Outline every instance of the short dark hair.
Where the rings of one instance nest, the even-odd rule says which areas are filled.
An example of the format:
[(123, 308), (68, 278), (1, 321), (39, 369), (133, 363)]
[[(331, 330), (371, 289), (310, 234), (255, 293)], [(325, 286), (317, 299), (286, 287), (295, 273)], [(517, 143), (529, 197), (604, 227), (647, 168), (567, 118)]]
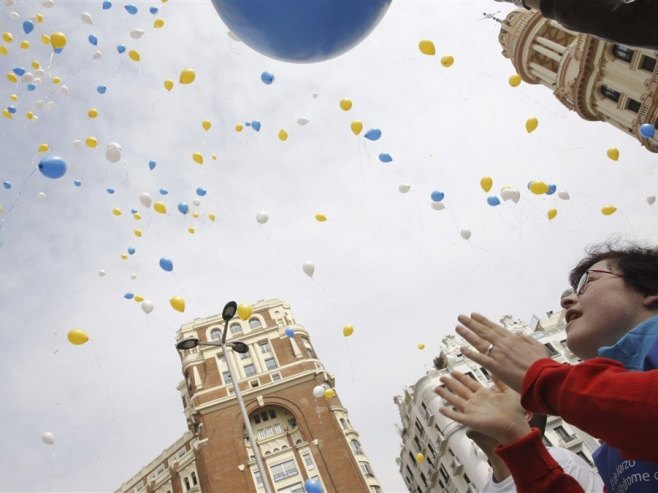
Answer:
[(630, 288), (644, 295), (658, 294), (658, 249), (644, 247), (635, 243), (607, 242), (587, 247), (587, 255), (571, 270), (569, 278), (570, 283), (574, 290), (582, 275), (596, 263), (605, 260), (621, 271), (625, 284)]

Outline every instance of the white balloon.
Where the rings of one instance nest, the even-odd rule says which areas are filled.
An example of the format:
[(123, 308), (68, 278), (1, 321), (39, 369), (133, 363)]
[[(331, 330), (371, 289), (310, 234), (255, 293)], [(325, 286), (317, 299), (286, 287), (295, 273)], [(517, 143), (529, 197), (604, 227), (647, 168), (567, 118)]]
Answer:
[(63, 84), (60, 88), (61, 93), (65, 95), (67, 95), (69, 94), (69, 90), (68, 86), (64, 85)]
[(301, 116), (297, 119), (297, 123), (301, 126), (307, 125), (309, 123), (309, 119), (305, 117)]
[(82, 12), (80, 16), (82, 21), (87, 24), (93, 24), (93, 19), (90, 13), (86, 12)]
[(148, 208), (151, 206), (152, 200), (150, 194), (149, 194), (145, 192), (140, 195), (139, 200), (141, 204)]
[(37, 197), (40, 199), (44, 199), (46, 196), (47, 195), (43, 192), (38, 192)]
[(471, 230), (467, 228), (463, 228), (465, 229), (461, 229), (460, 234), (463, 239), (468, 240), (471, 236)]
[(111, 162), (115, 163), (121, 160), (122, 154), (122, 150), (120, 144), (112, 142), (108, 144), (106, 148), (106, 159)]
[(198, 208), (201, 204), (201, 199), (197, 197), (196, 196), (193, 200), (193, 205), (197, 206)]
[(135, 273), (131, 273), (130, 278), (131, 280), (135, 280), (137, 278), (137, 274)]
[(92, 57), (95, 60), (97, 60), (101, 58), (102, 56), (102, 52), (101, 50), (97, 50), (93, 52)]
[(147, 314), (149, 314), (154, 308), (153, 302), (149, 300), (145, 300), (141, 303), (141, 307), (143, 311)]
[(409, 184), (405, 183), (401, 184), (400, 184), (398, 188), (400, 193), (406, 193), (410, 191), (411, 190), (411, 186)]
[(106, 271), (104, 269), (100, 269), (98, 272), (98, 274), (100, 277), (104, 277), (106, 275)]
[(568, 192), (564, 191), (559, 191), (558, 194), (557, 194), (560, 199), (565, 200), (569, 200), (570, 198), (570, 196)]
[(76, 148), (77, 148), (81, 147), (82, 143), (83, 142), (79, 139), (77, 139), (72, 141), (72, 145)]
[(320, 398), (324, 396), (326, 390), (324, 386), (320, 385), (313, 387), (313, 396), (316, 398)]
[(138, 39), (142, 37), (145, 33), (145, 31), (141, 29), (135, 29), (130, 32), (130, 36), (134, 39)]
[[(41, 84), (42, 80), (40, 77), (34, 77), (32, 81), (35, 85)], [(42, 74), (37, 74), (40, 75), (44, 75)]]
[(22, 76), (21, 81), (24, 83), (28, 83), (33, 81), (34, 77), (33, 73), (27, 72)]
[(49, 445), (53, 445), (55, 441), (55, 438), (52, 432), (44, 432), (41, 437), (42, 442), (45, 444)]
[(500, 192), (501, 197), (505, 201), (506, 201), (510, 200), (517, 204), (520, 199), (520, 192), (517, 190), (515, 190), (510, 187), (503, 187)]
[(52, 110), (56, 105), (57, 104), (53, 101), (48, 101), (46, 104), (47, 111), (48, 110)]
[(313, 276), (315, 269), (315, 268), (314, 264), (310, 261), (306, 261), (303, 265), (303, 269), (304, 273), (311, 277)]
[(439, 211), (444, 209), (445, 207), (445, 205), (441, 202), (432, 202), (431, 205), (431, 207), (435, 210)]
[(42, 5), (46, 8), (50, 8), (54, 6), (54, 1), (52, 0), (45, 0)]
[(43, 76), (45, 74), (45, 70), (42, 68), (37, 68), (35, 72), (37, 76)]
[(38, 121), (39, 119), (40, 118), (36, 115), (33, 115), (32, 120), (33, 121)]
[(652, 196), (647, 197), (647, 202), (649, 205), (653, 205), (654, 204), (656, 200), (656, 196), (654, 195), (650, 195)]
[(10, 19), (15, 21), (20, 19), (20, 15), (19, 13), (14, 11), (9, 14)]
[(315, 98), (319, 97), (318, 96), (318, 94), (319, 93), (316, 92), (312, 93), (312, 97)]
[(257, 213), (256, 218), (257, 222), (261, 224), (264, 224), (268, 222), (269, 218), (268, 214), (264, 211), (261, 211)]

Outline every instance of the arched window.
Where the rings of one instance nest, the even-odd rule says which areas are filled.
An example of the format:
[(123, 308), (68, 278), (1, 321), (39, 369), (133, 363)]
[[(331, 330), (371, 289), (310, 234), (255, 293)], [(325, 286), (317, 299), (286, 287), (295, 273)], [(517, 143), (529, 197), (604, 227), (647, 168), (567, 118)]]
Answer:
[(631, 62), (634, 52), (635, 51), (625, 46), (617, 44), (612, 45), (612, 52), (614, 57), (628, 62)]
[(340, 422), (342, 429), (347, 429), (348, 427), (347, 422), (344, 418), (340, 418)]
[(220, 340), (222, 334), (221, 329), (213, 329), (210, 334), (210, 339), (213, 341)]
[(238, 323), (234, 323), (230, 325), (230, 330), (231, 334), (238, 334), (242, 333), (242, 326)]
[(188, 478), (186, 477), (184, 477), (184, 482), (186, 491), (190, 490), (190, 483)]
[(618, 102), (620, 97), (620, 93), (604, 85), (602, 85), (600, 89), (603, 96), (615, 102)]
[(254, 317), (249, 320), (249, 325), (250, 329), (254, 330), (257, 329), (262, 328), (262, 325), (259, 319), (255, 317)]
[(195, 473), (194, 470), (191, 474), (192, 483), (195, 487), (198, 483), (197, 478)]
[(350, 443), (352, 449), (355, 454), (361, 454), (363, 453), (359, 442), (355, 439), (352, 439)]

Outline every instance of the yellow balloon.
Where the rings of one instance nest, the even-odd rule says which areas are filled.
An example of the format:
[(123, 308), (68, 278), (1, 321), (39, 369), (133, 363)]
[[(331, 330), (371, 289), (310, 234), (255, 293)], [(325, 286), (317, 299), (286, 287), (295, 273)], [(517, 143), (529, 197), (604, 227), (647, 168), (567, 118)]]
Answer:
[(340, 108), (345, 111), (349, 111), (352, 107), (352, 101), (349, 99), (345, 98), (340, 100)]
[(134, 212), (133, 217), (135, 220), (139, 220), (141, 219), (141, 215), (139, 213), (135, 213)]
[(29, 41), (25, 40), (23, 40), (20, 44), (20, 48), (23, 49), (28, 49), (30, 48), (30, 44)]
[(324, 397), (328, 399), (330, 399), (336, 396), (335, 390), (333, 389), (327, 389), (324, 393)]
[(98, 112), (97, 109), (93, 108), (91, 108), (88, 110), (88, 114), (89, 118), (95, 118), (98, 116)]
[(235, 127), (234, 126), (236, 132), (242, 132), (242, 131), (244, 128), (242, 124), (236, 124)]
[(17, 83), (18, 81), (18, 80), (15, 74), (10, 72), (11, 73), (7, 73), (7, 76), (6, 76), (9, 81), (13, 83)]
[(98, 142), (96, 138), (92, 136), (91, 136), (86, 139), (86, 145), (90, 148), (94, 148), (96, 147)]
[(185, 300), (181, 297), (177, 296), (173, 296), (169, 301), (173, 309), (180, 312), (184, 312), (185, 310)]
[(11, 93), (10, 98), (12, 101), (17, 101), (18, 97), (16, 94), (12, 94)]
[(209, 213), (208, 216), (210, 220), (214, 222), (216, 218), (215, 214), (213, 213)]
[(616, 161), (619, 159), (619, 154), (620, 156), (619, 150), (616, 148), (609, 148), (607, 151), (607, 155), (611, 160)]
[(153, 204), (153, 206), (154, 210), (159, 213), (162, 214), (166, 214), (167, 211), (166, 208), (165, 204), (162, 202), (158, 201)]
[(38, 152), (46, 152), (50, 149), (49, 148), (48, 144), (43, 143), (41, 144), (40, 144), (38, 148)]
[(557, 210), (554, 208), (552, 208), (548, 210), (547, 215), (548, 219), (550, 220), (554, 219), (557, 215)]
[(8, 53), (8, 49), (4, 46), (0, 46), (0, 55), (7, 55)]
[(421, 53), (430, 56), (435, 55), (436, 52), (434, 43), (430, 40), (421, 40), (418, 46)]
[(217, 155), (213, 153), (214, 154), (211, 154), (212, 161), (213, 160), (217, 160)]
[(440, 61), (442, 66), (447, 67), (449, 67), (453, 65), (454, 61), (454, 57), (450, 55), (445, 55), (447, 56), (443, 56)]
[(419, 452), (416, 456), (416, 460), (419, 464), (423, 462), (424, 460), (424, 454)]
[(42, 44), (49, 45), (51, 44), (50, 38), (51, 37), (45, 34), (42, 34), (40, 38)]
[(190, 234), (194, 234), (196, 231), (197, 230), (193, 227), (188, 227), (188, 229), (187, 229)]
[(3, 116), (4, 116), (9, 119), (12, 119), (13, 117), (13, 116), (9, 110), (5, 108), (2, 111)]
[(26, 117), (28, 120), (32, 120), (33, 119), (35, 115), (31, 112), (27, 112), (29, 113), (26, 113)]
[(161, 28), (163, 27), (165, 23), (163, 19), (159, 18), (154, 21), (154, 28)]
[(44, 19), (43, 15), (41, 13), (37, 13), (35, 17), (36, 22), (38, 23), (42, 23)]
[(204, 159), (203, 158), (202, 154), (198, 152), (194, 152), (196, 153), (193, 153), (192, 157), (195, 163), (199, 164), (203, 164)]
[(533, 118), (528, 119), (525, 124), (525, 126), (527, 133), (530, 133), (534, 131), (538, 126), (538, 119), (533, 117)]
[(602, 206), (601, 213), (604, 215), (608, 216), (614, 214), (617, 210), (617, 208), (611, 205), (607, 205), (603, 207)]
[(348, 337), (352, 335), (354, 331), (354, 330), (353, 326), (349, 325), (346, 325), (343, 329), (343, 335), (346, 337)]
[(36, 70), (40, 68), (40, 64), (37, 60), (33, 60), (31, 63), (32, 68)]
[(352, 131), (355, 135), (359, 135), (363, 128), (363, 123), (360, 121), (356, 120), (351, 123), (350, 127)]
[(187, 68), (189, 69), (184, 69), (181, 73), (179, 78), (179, 82), (182, 84), (189, 84), (195, 81), (196, 75), (194, 70)]
[(51, 80), (53, 84), (60, 84), (61, 82), (61, 78), (57, 76), (53, 77), (52, 80)]
[(549, 189), (548, 185), (545, 182), (541, 181), (534, 181), (530, 182), (529, 187), (530, 191), (534, 194), (540, 195), (541, 194), (545, 194)]
[(141, 237), (142, 235), (142, 231), (140, 229), (136, 229), (135, 228), (134, 233), (136, 237)]
[(211, 128), (212, 124), (211, 121), (206, 119), (202, 123), (202, 128), (206, 131), (207, 131)]
[(423, 343), (419, 343), (418, 345), (418, 349), (422, 350), (425, 349), (425, 344)]
[(488, 176), (481, 178), (480, 183), (481, 188), (485, 191), (483, 192), (488, 192), (492, 189), (493, 182), (492, 178)]
[(515, 74), (511, 76), (510, 76), (508, 80), (509, 85), (513, 87), (517, 87), (521, 84), (522, 80), (521, 76), (519, 74)]
[(114, 208), (112, 211), (112, 212), (115, 216), (119, 216), (122, 215), (122, 212), (120, 208)]
[(135, 302), (141, 303), (145, 299), (141, 296), (137, 295), (135, 295), (133, 299), (134, 299)]
[(122, 260), (126, 260), (128, 257), (128, 255), (124, 253), (125, 254), (121, 254), (121, 258)]
[(134, 61), (138, 63), (141, 59), (140, 54), (135, 50), (130, 50), (129, 53), (129, 58)]
[(13, 34), (10, 32), (5, 32), (4, 34), (3, 32), (2, 39), (7, 43), (11, 43), (13, 40)]
[(192, 214), (192, 215), (195, 219), (199, 217), (200, 213), (198, 211), (194, 211)]
[(68, 332), (67, 337), (70, 343), (74, 345), (81, 345), (89, 341), (89, 337), (83, 330), (79, 329), (73, 329)]
[(321, 222), (323, 222), (327, 221), (327, 216), (321, 213), (317, 213), (315, 216), (316, 221)]
[(61, 49), (65, 46), (67, 42), (67, 38), (66, 35), (60, 32), (56, 32), (50, 35), (50, 43), (53, 48), (57, 49)]
[(242, 320), (246, 320), (251, 316), (253, 312), (253, 308), (251, 305), (247, 304), (240, 304), (238, 307), (237, 311), (238, 315)]
[(167, 89), (165, 90), (171, 91), (173, 88), (174, 84), (173, 80), (169, 79), (168, 79), (164, 81), (164, 87)]
[(283, 129), (282, 128), (279, 132), (278, 136), (279, 140), (284, 141), (286, 141), (288, 138), (288, 133)]

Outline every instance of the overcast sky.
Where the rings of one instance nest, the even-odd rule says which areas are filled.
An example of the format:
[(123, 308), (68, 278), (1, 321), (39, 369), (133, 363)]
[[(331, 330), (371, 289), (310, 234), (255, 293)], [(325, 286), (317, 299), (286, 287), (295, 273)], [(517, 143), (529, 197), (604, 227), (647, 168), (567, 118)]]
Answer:
[[(15, 105), (14, 119), (0, 118), (0, 181), (12, 184), (0, 189), (0, 375), (0, 491), (113, 491), (182, 435), (187, 427), (176, 386), (182, 377), (173, 339), (181, 324), (219, 312), (226, 301), (250, 302), (279, 297), (290, 302), (297, 322), (308, 328), (320, 358), (336, 377), (337, 389), (386, 492), (406, 489), (395, 464), (400, 442), (393, 425), (400, 421), (392, 397), (423, 376), (460, 312), (480, 311), (496, 319), (506, 313), (525, 320), (558, 308), (558, 296), (566, 286), (567, 274), (588, 244), (619, 235), (653, 244), (658, 241), (657, 210), (646, 198), (658, 192), (657, 157), (608, 124), (587, 122), (563, 107), (544, 86), (509, 87), (512, 64), (500, 54), (499, 25), (481, 14), (509, 8), (493, 1), (394, 1), (382, 22), (365, 41), (340, 58), (316, 64), (296, 65), (270, 60), (231, 38), (209, 1), (172, 0), (158, 5), (165, 27), (155, 30), (149, 2), (136, 2), (140, 12), (128, 15), (121, 1), (102, 11), (101, 2), (56, 0), (52, 7), (30, 0), (0, 6), (0, 30), (15, 36), (0, 64), (2, 108)], [(41, 143), (69, 164), (61, 179), (48, 179), (36, 171)], [(3, 76), (16, 67), (29, 67), (37, 59), (46, 72), (34, 91)], [(540, 179), (570, 194), (570, 199), (529, 193), (526, 184)], [(39, 41), (40, 34), (65, 33), (69, 42), (59, 56)], [(493, 207), (486, 202), (505, 185), (520, 191), (520, 200)], [(376, 143), (350, 132), (353, 119), (383, 132)], [(144, 207), (138, 199), (145, 192), (167, 204), (166, 216)], [(72, 346), (65, 335), (75, 327), (88, 332), (90, 343)], [(122, 160), (111, 164), (104, 155), (110, 142), (121, 144)], [(437, 57), (425, 56), (417, 49), (421, 38), (435, 41)], [(22, 22), (41, 12), (44, 18), (29, 35), (23, 34)], [(155, 308), (148, 316), (126, 292), (152, 300)], [(183, 86), (176, 82), (185, 67), (196, 71), (195, 83)], [(186, 299), (185, 313), (174, 312), (167, 301), (174, 295)], [(445, 210), (431, 208), (431, 192), (443, 191)], [(116, 50), (119, 43), (140, 53), (138, 64)], [(235, 124), (260, 120), (262, 129), (234, 131)], [(173, 260), (173, 272), (164, 272), (157, 263), (162, 256)], [(528, 135), (524, 122), (536, 116), (540, 127)], [(494, 180), (488, 195), (478, 185), (484, 175)], [(455, 65), (446, 69), (438, 62), (442, 55), (453, 55)], [(301, 270), (306, 260), (316, 265), (313, 279)], [(208, 191), (198, 207), (193, 205), (198, 186)], [(617, 163), (605, 156), (611, 146), (620, 149)], [(271, 86), (260, 81), (263, 70), (276, 76)], [(41, 442), (44, 431), (56, 436), (52, 447)], [(348, 113), (338, 107), (343, 97), (354, 102)], [(68, 89), (68, 95), (49, 80), (56, 75)], [(191, 206), (188, 216), (176, 211), (182, 200)], [(609, 217), (600, 208), (611, 203), (619, 210)], [(356, 328), (350, 339), (341, 335), (346, 323)], [(266, 225), (255, 221), (259, 210), (269, 213)], [(83, 144), (91, 135), (99, 141), (95, 150)], [(378, 154), (389, 153), (394, 161), (382, 165)], [(139, 40), (129, 36), (133, 28), (146, 31)], [(196, 151), (205, 156), (202, 166), (191, 160)], [(162, 86), (166, 79), (176, 80), (171, 93)], [(559, 214), (550, 222), (546, 212), (554, 206)], [(284, 143), (276, 137), (282, 128), (290, 135)], [(81, 21), (83, 11), (92, 15), (92, 25)], [(404, 182), (412, 187), (405, 195), (397, 188)], [(327, 222), (315, 222), (315, 213), (326, 214)], [(32, 43), (27, 50), (17, 46), (25, 38)], [(208, 132), (201, 128), (205, 118), (213, 123)], [(470, 240), (461, 238), (461, 229), (471, 230)], [(143, 217), (137, 222), (130, 212), (134, 207)], [(86, 115), (91, 107), (99, 112), (94, 120)]]

